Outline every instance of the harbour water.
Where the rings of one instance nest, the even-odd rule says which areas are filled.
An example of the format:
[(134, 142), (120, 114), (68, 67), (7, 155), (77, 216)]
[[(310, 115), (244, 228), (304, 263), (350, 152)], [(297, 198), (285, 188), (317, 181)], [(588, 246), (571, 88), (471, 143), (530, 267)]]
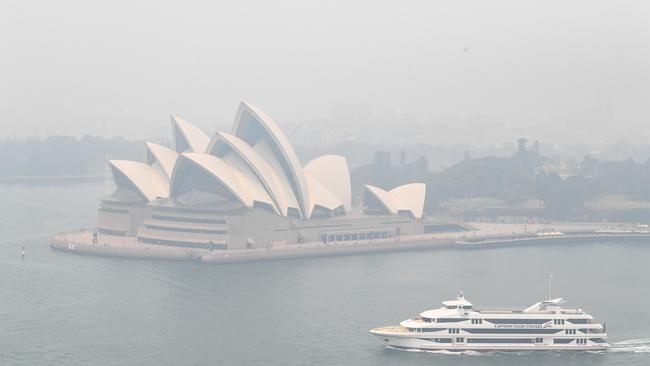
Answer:
[[(104, 190), (102, 182), (66, 183), (0, 184), (0, 365), (433, 365), (650, 365), (650, 243), (547, 244), (536, 246), (467, 250), (445, 249), (314, 258), (224, 265), (122, 259), (73, 255), (49, 249), (49, 237), (56, 232), (94, 226), (99, 196)], [(554, 295), (567, 298), (569, 306), (583, 307), (606, 324), (612, 349), (606, 352), (470, 353), (461, 354), (408, 352), (387, 349), (367, 331), (374, 326), (394, 324), (424, 309), (437, 307), (440, 301), (455, 296), (461, 287), (466, 297), (477, 306), (527, 306), (545, 296), (547, 274), (554, 273)], [(25, 259), (20, 255), (25, 246)]]

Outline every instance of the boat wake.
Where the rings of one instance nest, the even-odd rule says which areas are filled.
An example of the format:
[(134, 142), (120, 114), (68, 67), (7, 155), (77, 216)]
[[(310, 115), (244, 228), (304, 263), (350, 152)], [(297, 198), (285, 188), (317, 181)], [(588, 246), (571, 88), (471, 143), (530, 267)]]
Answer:
[(650, 353), (650, 341), (649, 337), (644, 339), (640, 339), (626, 340), (618, 342), (612, 344), (608, 350), (610, 352), (619, 352), (642, 353)]
[(438, 350), (426, 350), (411, 348), (402, 348), (387, 346), (386, 345), (387, 349), (402, 351), (405, 352), (428, 353), (432, 354), (453, 355), (460, 355), (481, 356), (493, 354), (493, 352), (489, 351), (476, 351), (472, 350), (460, 351)]

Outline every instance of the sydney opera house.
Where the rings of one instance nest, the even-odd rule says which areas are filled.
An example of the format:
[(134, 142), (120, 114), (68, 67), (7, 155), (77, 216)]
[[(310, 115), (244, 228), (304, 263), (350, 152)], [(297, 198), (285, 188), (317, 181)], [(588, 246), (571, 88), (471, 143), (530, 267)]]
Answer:
[(143, 162), (113, 160), (109, 162), (116, 189), (113, 193), (101, 198), (96, 231), (99, 235), (135, 238), (135, 242), (167, 246), (215, 250), (235, 250), (269, 248), (300, 243), (317, 242), (326, 244), (348, 242), (366, 242), (422, 234), (426, 225), (422, 218), (426, 190), (423, 183), (406, 184), (387, 191), (370, 185), (365, 186), (363, 204), (352, 207), (350, 176), (346, 158), (336, 155), (323, 155), (302, 165), (288, 140), (275, 122), (261, 110), (244, 102), (237, 111), (231, 133), (216, 132), (211, 138), (198, 128), (183, 119), (172, 116), (172, 148), (146, 142), (146, 157)]

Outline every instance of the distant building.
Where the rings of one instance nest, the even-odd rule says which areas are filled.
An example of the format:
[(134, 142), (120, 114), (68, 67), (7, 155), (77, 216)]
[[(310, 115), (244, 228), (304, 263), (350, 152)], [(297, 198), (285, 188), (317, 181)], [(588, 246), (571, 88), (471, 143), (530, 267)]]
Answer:
[(577, 175), (579, 172), (579, 168), (577, 164), (574, 159), (565, 158), (554, 161), (550, 161), (543, 164), (539, 170), (546, 174), (556, 173), (563, 181), (570, 177)]
[(182, 247), (220, 250), (265, 248), (276, 245), (319, 241), (324, 243), (379, 238), (394, 238), (426, 232), (422, 219), (426, 188), (423, 183), (408, 184), (387, 191), (373, 186), (366, 186), (365, 212), (352, 213), (350, 177), (346, 158), (336, 155), (319, 156), (302, 166), (289, 142), (276, 123), (261, 110), (247, 103), (241, 103), (231, 133), (216, 132), (212, 138), (185, 120), (172, 115), (172, 133), (173, 149), (147, 142), (145, 162), (114, 160), (109, 162), (117, 190), (101, 199), (96, 230), (103, 235), (136, 237), (139, 242)]

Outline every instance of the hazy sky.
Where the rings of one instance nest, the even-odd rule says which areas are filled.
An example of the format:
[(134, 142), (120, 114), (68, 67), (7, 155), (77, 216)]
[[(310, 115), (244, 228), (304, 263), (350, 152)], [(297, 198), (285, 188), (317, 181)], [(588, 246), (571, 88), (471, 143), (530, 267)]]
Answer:
[(169, 113), (179, 114), (209, 132), (230, 125), (240, 99), (261, 107), (280, 123), (330, 121), (357, 104), (381, 121), (407, 116), (432, 123), (436, 116), (455, 116), (470, 129), (487, 118), (499, 126), (526, 126), (535, 134), (576, 138), (650, 139), (650, 1), (392, 1), (180, 1), (173, 3), (158, 1), (55, 1), (1, 0), (0, 5), (0, 137), (98, 134), (157, 139), (169, 137)]

